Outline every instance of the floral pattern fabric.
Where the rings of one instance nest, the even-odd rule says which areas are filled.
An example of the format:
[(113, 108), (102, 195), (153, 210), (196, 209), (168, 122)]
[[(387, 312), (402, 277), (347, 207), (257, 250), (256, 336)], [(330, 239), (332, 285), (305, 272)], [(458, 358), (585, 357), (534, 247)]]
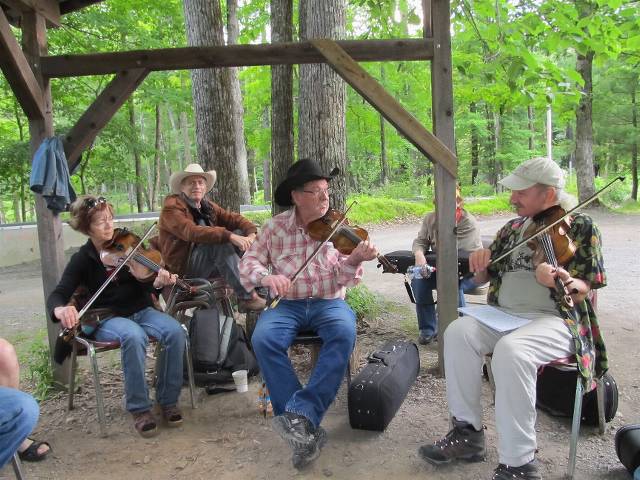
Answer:
[[(583, 380), (585, 392), (595, 388), (594, 378), (600, 377), (608, 368), (606, 349), (597, 318), (589, 296), (581, 302), (575, 304), (573, 313), (562, 301), (562, 296), (554, 289), (550, 289), (550, 295), (571, 333), (575, 344), (576, 358)], [(589, 216), (582, 214), (575, 214), (570, 217), (570, 228), (568, 235), (576, 247), (575, 254), (565, 267), (571, 276), (589, 282), (592, 290), (606, 286), (606, 277), (602, 255), (600, 231)], [(490, 247), (491, 257), (495, 258), (514, 246), (520, 237), (522, 227), (527, 219), (520, 217), (509, 222), (498, 231), (496, 238)], [(498, 305), (498, 295), (507, 260), (504, 259), (489, 266), (490, 282), (488, 297), (488, 304)]]

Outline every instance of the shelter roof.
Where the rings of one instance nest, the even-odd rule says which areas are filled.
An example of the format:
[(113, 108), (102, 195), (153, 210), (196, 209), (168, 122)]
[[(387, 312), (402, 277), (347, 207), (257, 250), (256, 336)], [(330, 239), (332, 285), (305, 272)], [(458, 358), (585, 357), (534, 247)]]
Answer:
[(59, 26), (60, 20), (60, 16), (103, 1), (104, 0), (0, 0), (0, 6), (6, 15), (10, 23), (18, 27), (23, 13), (31, 11), (36, 11), (42, 14), (47, 19), (49, 26)]

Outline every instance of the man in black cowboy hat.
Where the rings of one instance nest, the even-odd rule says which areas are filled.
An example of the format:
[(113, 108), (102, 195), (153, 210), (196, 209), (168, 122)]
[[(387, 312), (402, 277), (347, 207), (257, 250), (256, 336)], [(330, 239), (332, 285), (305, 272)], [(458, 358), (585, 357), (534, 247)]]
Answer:
[[(293, 451), (293, 465), (300, 470), (317, 457), (326, 440), (326, 431), (319, 425), (328, 408), (334, 400), (344, 375), (355, 340), (355, 315), (344, 300), (345, 288), (356, 285), (360, 281), (363, 271), (361, 263), (376, 258), (377, 250), (370, 242), (362, 241), (349, 256), (340, 254), (330, 242), (324, 245), (293, 284), (290, 280), (320, 243), (309, 236), (305, 227), (311, 222), (325, 215), (329, 208), (330, 180), (340, 172), (337, 168), (327, 175), (314, 160), (302, 159), (290, 167), (286, 178), (277, 188), (274, 196), (277, 204), (291, 208), (268, 221), (255, 241), (240, 261), (240, 275), (243, 286), (248, 289), (260, 286), (268, 287), (272, 297), (279, 296), (283, 299), (274, 308), (265, 310), (261, 315), (252, 336), (252, 343), (260, 368), (268, 386), (275, 416), (272, 427), (286, 440)], [(299, 331), (315, 331), (323, 341), (316, 365), (306, 386), (301, 386), (286, 353)]]

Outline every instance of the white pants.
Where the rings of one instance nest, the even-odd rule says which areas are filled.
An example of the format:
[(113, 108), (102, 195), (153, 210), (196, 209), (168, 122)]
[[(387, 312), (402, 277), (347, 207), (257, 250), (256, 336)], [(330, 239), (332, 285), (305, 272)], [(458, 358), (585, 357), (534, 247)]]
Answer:
[(530, 323), (511, 332), (501, 333), (491, 330), (470, 317), (464, 316), (454, 321), (445, 332), (444, 356), (448, 403), (450, 412), (456, 419), (470, 423), (478, 430), (482, 427), (481, 382), (481, 370), (485, 355), (493, 352), (492, 367), (496, 388), (495, 411), (499, 459), (500, 463), (515, 466), (520, 466), (533, 460), (536, 447), (535, 425), (536, 417), (535, 407), (537, 370), (541, 366), (555, 360), (568, 357), (575, 352), (571, 334), (561, 318), (550, 316), (538, 316)]

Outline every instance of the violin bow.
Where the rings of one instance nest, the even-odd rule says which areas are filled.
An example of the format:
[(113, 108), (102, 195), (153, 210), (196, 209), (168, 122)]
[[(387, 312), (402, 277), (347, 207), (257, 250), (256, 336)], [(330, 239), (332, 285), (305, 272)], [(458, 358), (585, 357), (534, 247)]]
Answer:
[[(294, 275), (291, 279), (291, 284), (293, 284), (310, 263), (317, 255), (324, 245), (325, 245), (330, 241), (332, 237), (339, 229), (342, 226), (346, 219), (348, 211), (358, 202), (354, 200), (345, 211), (342, 215), (339, 221), (338, 221), (325, 240), (319, 245), (316, 248)], [(275, 308), (281, 299), (281, 295), (277, 295), (267, 303), (267, 308)]]
[[(78, 319), (82, 317), (112, 280), (118, 273), (135, 254), (136, 252), (151, 233), (156, 226), (156, 222), (154, 222), (147, 231), (140, 241), (127, 255), (122, 262), (118, 265), (101, 286), (92, 296), (78, 313)], [(71, 330), (72, 329), (64, 329), (60, 334), (60, 336), (68, 336)]]
[(624, 181), (625, 177), (623, 176), (618, 176), (590, 197), (581, 203), (580, 203), (568, 211), (561, 217), (552, 223), (538, 230), (528, 237), (523, 239), (515, 244), (514, 246), (496, 258), (491, 260), (488, 264), (494, 264), (508, 256), (521, 246), (526, 243), (540, 236), (561, 222), (577, 210), (591, 203), (606, 190), (612, 186), (617, 181)]

